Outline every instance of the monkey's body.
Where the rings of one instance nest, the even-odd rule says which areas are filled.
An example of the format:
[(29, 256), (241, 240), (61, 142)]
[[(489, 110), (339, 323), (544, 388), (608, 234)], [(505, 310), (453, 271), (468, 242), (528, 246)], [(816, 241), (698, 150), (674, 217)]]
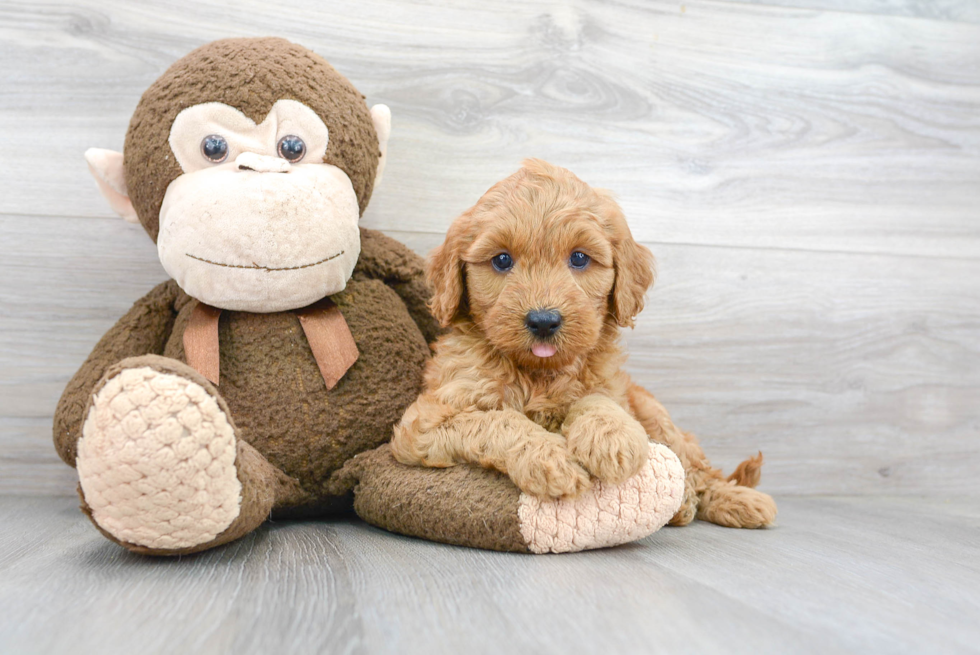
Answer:
[[(344, 291), (331, 296), (345, 317), (361, 356), (333, 389), (327, 389), (297, 315), (289, 311), (266, 314), (224, 311), (221, 316), (219, 331), (221, 378), (217, 389), (230, 408), (239, 437), (256, 448), (269, 462), (297, 481), (315, 505), (327, 498), (330, 475), (357, 454), (387, 442), (392, 426), (421, 390), (422, 367), (430, 349), (399, 296), (381, 280), (361, 279), (355, 274)], [(163, 355), (184, 362), (183, 333), (196, 300), (185, 297), (178, 299), (180, 309)]]

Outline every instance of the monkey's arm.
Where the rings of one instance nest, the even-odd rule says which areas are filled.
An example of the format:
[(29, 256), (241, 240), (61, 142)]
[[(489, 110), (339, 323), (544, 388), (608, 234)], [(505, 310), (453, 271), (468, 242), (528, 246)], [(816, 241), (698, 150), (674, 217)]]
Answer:
[(406, 246), (378, 231), (360, 228), (361, 253), (353, 274), (383, 281), (396, 292), (405, 304), (410, 314), (428, 343), (432, 343), (439, 336), (445, 332), (434, 319), (426, 306), (430, 293), (424, 278), (424, 268), (422, 258)]
[(176, 313), (175, 306), (178, 296), (182, 294), (174, 281), (170, 280), (159, 285), (138, 301), (102, 338), (68, 384), (61, 397), (54, 415), (53, 434), (55, 446), (61, 458), (71, 466), (75, 466), (76, 448), (84, 418), (83, 414), (93, 389), (108, 368), (124, 358), (150, 354), (162, 354), (167, 340), (171, 333)]

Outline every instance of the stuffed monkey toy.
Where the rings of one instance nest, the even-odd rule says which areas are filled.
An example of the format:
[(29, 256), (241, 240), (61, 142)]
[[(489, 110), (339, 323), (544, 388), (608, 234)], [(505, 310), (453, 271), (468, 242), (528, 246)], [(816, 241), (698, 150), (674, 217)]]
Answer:
[(422, 469), (397, 464), (386, 445), (396, 422), (421, 391), (423, 367), (440, 329), (425, 307), (428, 297), (420, 258), (397, 241), (357, 225), (385, 166), (391, 114), (383, 104), (368, 108), (361, 94), (324, 60), (305, 48), (277, 38), (224, 39), (201, 47), (173, 64), (143, 95), (131, 119), (123, 153), (90, 148), (85, 157), (103, 195), (122, 218), (140, 224), (157, 246), (161, 263), (171, 278), (145, 295), (106, 333), (65, 389), (54, 418), (54, 441), (61, 459), (77, 469), (82, 510), (107, 538), (136, 553), (175, 556), (205, 550), (244, 536), (272, 517), (320, 517), (354, 508), (368, 522), (401, 533), (461, 545), (525, 552), (557, 552), (612, 545), (645, 536), (667, 522), (680, 503), (684, 476), (676, 459), (664, 458), (618, 488), (597, 487), (574, 501), (525, 497), (504, 475), (477, 468)]

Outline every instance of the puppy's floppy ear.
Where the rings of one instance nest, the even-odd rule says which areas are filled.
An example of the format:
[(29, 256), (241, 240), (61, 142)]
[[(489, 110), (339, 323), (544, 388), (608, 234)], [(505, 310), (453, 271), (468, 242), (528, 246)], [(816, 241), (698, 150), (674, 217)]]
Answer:
[(636, 315), (643, 309), (645, 293), (654, 282), (654, 271), (655, 261), (649, 249), (634, 240), (622, 211), (609, 192), (599, 189), (595, 189), (601, 200), (602, 211), (613, 248), (615, 277), (610, 304), (610, 312), (620, 327), (633, 327)]
[(429, 307), (434, 318), (444, 327), (448, 327), (456, 316), (464, 309), (466, 303), (465, 294), (464, 265), (462, 258), (463, 251), (466, 246), (465, 237), (469, 230), (470, 212), (466, 212), (453, 222), (448, 231), (444, 243), (433, 250), (428, 257), (426, 263), (426, 279), (433, 292), (433, 296), (429, 302)]

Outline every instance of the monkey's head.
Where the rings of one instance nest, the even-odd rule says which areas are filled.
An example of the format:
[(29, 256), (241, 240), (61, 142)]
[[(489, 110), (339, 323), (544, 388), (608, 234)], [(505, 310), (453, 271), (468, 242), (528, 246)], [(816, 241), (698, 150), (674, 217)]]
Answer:
[(86, 151), (87, 162), (105, 198), (124, 219), (140, 223), (157, 244), (162, 265), (185, 292), (203, 302), (223, 309), (269, 312), (299, 308), (344, 289), (360, 253), (358, 222), (383, 171), (391, 114), (384, 104), (368, 109), (361, 94), (325, 60), (306, 49), (279, 38), (223, 39), (203, 46), (176, 62), (144, 93), (132, 117), (122, 153), (97, 149)]

